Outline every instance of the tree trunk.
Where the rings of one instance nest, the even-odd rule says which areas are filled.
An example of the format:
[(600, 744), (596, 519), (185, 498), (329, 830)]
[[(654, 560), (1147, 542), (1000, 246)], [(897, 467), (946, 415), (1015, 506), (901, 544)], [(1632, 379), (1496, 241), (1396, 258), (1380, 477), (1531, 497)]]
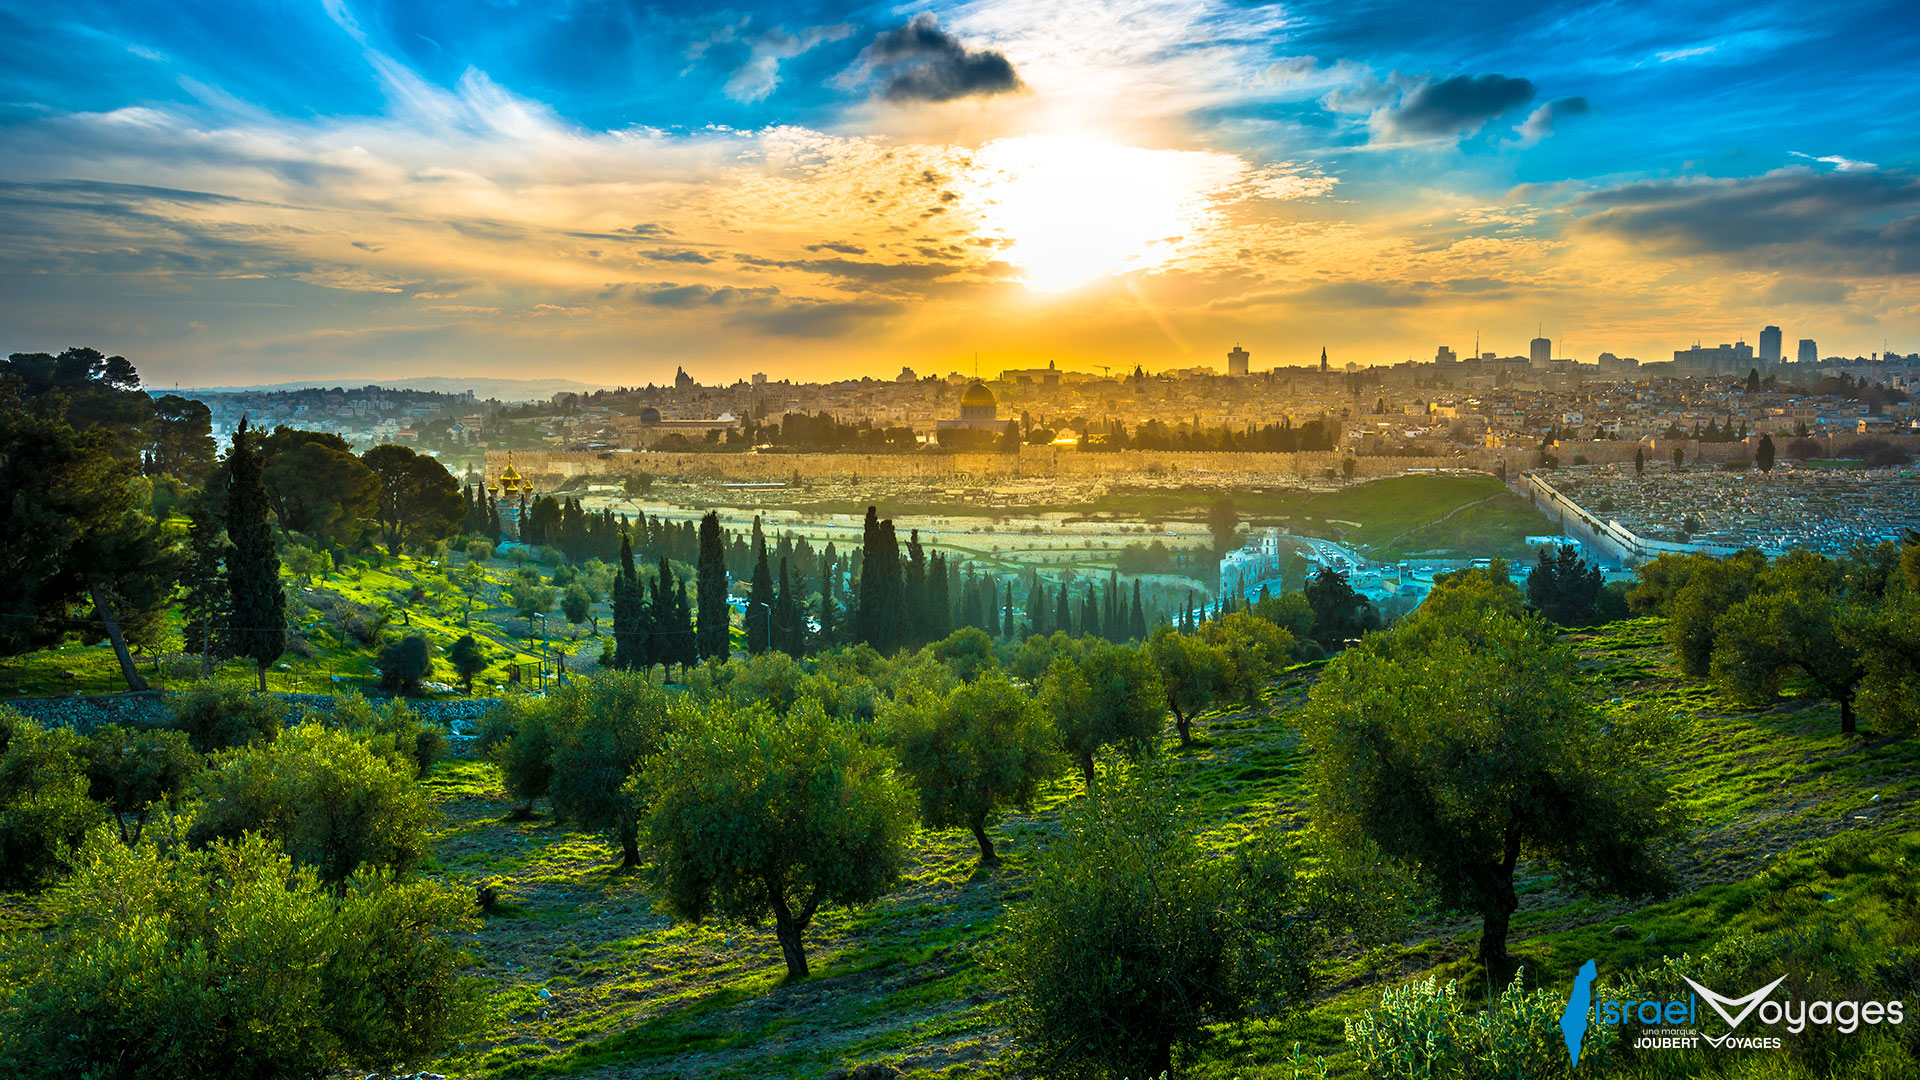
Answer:
[(805, 979), (809, 972), (802, 936), (819, 902), (817, 894), (798, 915), (793, 913), (784, 896), (777, 891), (770, 891), (770, 904), (775, 917), (775, 930), (791, 980)]
[(640, 858), (637, 845), (637, 822), (626, 821), (621, 824), (619, 835), (622, 851), (622, 861), (620, 865), (622, 869), (639, 866)]
[(267, 666), (264, 664), (256, 664), (258, 680), (258, 686), (259, 692), (263, 693), (267, 692)]
[(1186, 748), (1192, 746), (1191, 733), (1191, 720), (1182, 714), (1180, 710), (1170, 704), (1170, 710), (1173, 716), (1182, 748)]
[(1152, 1077), (1172, 1076), (1171, 1051), (1172, 1047), (1171, 1041), (1163, 1040), (1153, 1048), (1153, 1061), (1149, 1064), (1147, 1076)]
[(117, 617), (98, 579), (89, 578), (89, 592), (99, 618), (113, 647), (122, 673), (131, 691), (143, 691), (149, 689), (149, 684), (139, 673), (122, 634)]
[(1095, 782), (1095, 773), (1093, 761), (1091, 755), (1083, 755), (1080, 762), (1087, 788), (1091, 789)]
[(1478, 958), (1483, 967), (1504, 977), (1509, 958), (1506, 948), (1511, 918), (1519, 905), (1513, 881), (1521, 844), (1521, 829), (1517, 822), (1507, 826), (1502, 862), (1496, 866), (1497, 880), (1491, 906), (1484, 911), (1484, 920)]
[(1853, 709), (1853, 694), (1850, 690), (1838, 695), (1841, 712), (1841, 733), (1850, 735), (1858, 732)]
[(985, 831), (984, 822), (976, 821), (970, 825), (980, 849), (980, 861), (982, 865), (992, 865), (999, 864), (1000, 860), (994, 849), (990, 838)]

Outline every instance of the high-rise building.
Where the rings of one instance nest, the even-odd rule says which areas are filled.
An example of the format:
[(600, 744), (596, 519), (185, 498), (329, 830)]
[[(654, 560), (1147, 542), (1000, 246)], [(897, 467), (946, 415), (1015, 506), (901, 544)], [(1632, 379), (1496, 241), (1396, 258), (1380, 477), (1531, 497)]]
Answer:
[(1544, 337), (1537, 337), (1531, 340), (1529, 356), (1531, 365), (1537, 368), (1542, 368), (1548, 366), (1552, 358), (1552, 344), (1550, 340)]
[(1797, 356), (1798, 363), (1817, 364), (1819, 360), (1818, 350), (1814, 339), (1800, 339), (1798, 343)]
[(1233, 375), (1247, 375), (1249, 371), (1250, 354), (1237, 344), (1227, 355), (1228, 361), (1228, 374)]
[(1783, 359), (1783, 349), (1782, 332), (1778, 326), (1768, 325), (1760, 332), (1758, 359), (1764, 362), (1777, 363)]
[(1437, 348), (1435, 363), (1441, 365), (1457, 363), (1458, 359), (1454, 350), (1447, 346), (1442, 345)]
[(1743, 341), (1733, 344), (1722, 344), (1712, 347), (1695, 346), (1686, 350), (1675, 350), (1674, 361), (1683, 368), (1702, 374), (1721, 373), (1744, 374), (1752, 368), (1755, 359), (1753, 347)]

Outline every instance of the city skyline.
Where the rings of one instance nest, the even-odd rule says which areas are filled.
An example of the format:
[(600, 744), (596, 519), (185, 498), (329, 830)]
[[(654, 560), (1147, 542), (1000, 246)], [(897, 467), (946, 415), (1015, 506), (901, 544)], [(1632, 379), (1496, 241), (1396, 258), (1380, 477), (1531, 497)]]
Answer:
[(1316, 365), (1323, 344), (1339, 367), (1431, 359), (1437, 345), (1521, 355), (1537, 331), (1559, 356), (1664, 359), (1693, 342), (1754, 342), (1765, 325), (1839, 356), (1912, 351), (1920, 324), (1920, 189), (1906, 116), (1920, 100), (1899, 64), (1920, 40), (1920, 17), (1889, 3), (1811, 14), (1782, 8), (1519, 8), (1448, 14), (1401, 5), (1049, 4), (1004, 0), (894, 8), (818, 5), (640, 13), (586, 2), (513, 12), (326, 0), (303, 6), (214, 5), (186, 12), (81, 3), (53, 21), (6, 1), (0, 18), (23, 55), (0, 81), (0, 261), (9, 352), (89, 345), (134, 358), (153, 385), (373, 381), (383, 376), (566, 377), (618, 385), (668, 381), (681, 365), (716, 383), (757, 372), (802, 381), (969, 370), (976, 351), (996, 368), (1225, 368), (1228, 347), (1245, 347), (1253, 370)]

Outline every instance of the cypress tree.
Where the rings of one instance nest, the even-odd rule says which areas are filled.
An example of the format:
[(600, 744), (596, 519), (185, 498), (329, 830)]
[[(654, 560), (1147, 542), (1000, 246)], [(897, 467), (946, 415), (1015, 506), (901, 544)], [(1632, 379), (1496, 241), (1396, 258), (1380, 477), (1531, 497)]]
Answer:
[(618, 567), (613, 580), (611, 593), (612, 623), (615, 649), (613, 667), (617, 670), (632, 670), (638, 663), (638, 653), (635, 632), (639, 623), (637, 608), (640, 602), (634, 558), (629, 537), (623, 534), (621, 538)]
[(862, 541), (859, 557), (859, 592), (854, 622), (854, 640), (880, 647), (877, 639), (882, 601), (872, 572), (879, 544), (879, 522), (876, 506), (870, 505), (864, 519)]
[(676, 596), (679, 591), (667, 556), (663, 554), (658, 557), (657, 575), (653, 587), (653, 602), (649, 611), (646, 628), (649, 643), (646, 658), (648, 669), (656, 663), (663, 667), (663, 682), (669, 677), (666, 669), (677, 661), (679, 646), (675, 632), (677, 628)]
[(929, 636), (937, 640), (946, 637), (952, 631), (952, 616), (949, 567), (947, 557), (944, 553), (937, 552), (930, 558), (927, 603), (930, 624)]
[(215, 506), (205, 497), (189, 504), (188, 559), (182, 579), (183, 593), (182, 602), (184, 649), (202, 655), (202, 674), (208, 674), (215, 659), (223, 660), (229, 655), (232, 594), (225, 567), (229, 546)]
[(688, 597), (686, 580), (679, 580), (673, 613), (672, 658), (681, 668), (683, 678), (688, 667), (699, 662), (698, 648), (693, 623), (692, 608)]
[(819, 626), (819, 644), (821, 648), (828, 648), (837, 643), (837, 628), (834, 594), (838, 574), (835, 546), (830, 541), (820, 557), (821, 599), (818, 618)]
[(1015, 636), (1015, 629), (1012, 602), (1012, 582), (1010, 578), (1005, 584), (1004, 597), (1002, 636), (1011, 641)]
[(1094, 585), (1090, 580), (1087, 584), (1086, 596), (1082, 606), (1080, 630), (1081, 634), (1089, 636), (1099, 636), (1101, 632), (1097, 598)]
[(1143, 641), (1147, 639), (1146, 619), (1143, 606), (1141, 584), (1137, 577), (1133, 584), (1133, 600), (1131, 616), (1130, 637), (1137, 641)]
[(802, 629), (798, 605), (795, 601), (789, 558), (783, 555), (780, 559), (780, 574), (774, 610), (775, 615), (772, 639), (773, 646), (793, 657), (798, 658), (804, 655), (804, 648), (796, 642), (797, 633)]
[(877, 629), (885, 646), (876, 645), (883, 653), (890, 654), (897, 650), (906, 642), (908, 630), (903, 563), (894, 525), (891, 519), (881, 521), (879, 534), (882, 599), (881, 622)]
[(1109, 641), (1119, 641), (1124, 639), (1125, 633), (1124, 617), (1121, 612), (1119, 584), (1116, 571), (1110, 571), (1105, 597), (1103, 633)]
[(916, 529), (911, 530), (908, 543), (904, 579), (905, 624), (907, 629), (907, 645), (918, 646), (928, 641), (926, 634), (930, 628), (927, 616), (926, 589), (926, 566), (924, 552)]
[(711, 659), (727, 660), (730, 650), (730, 632), (731, 610), (727, 601), (726, 547), (717, 512), (709, 511), (702, 519), (699, 529), (699, 550), (697, 567), (698, 641), (697, 659), (703, 661)]
[(243, 415), (228, 458), (227, 525), (231, 546), (227, 561), (232, 623), (231, 636), (236, 654), (254, 660), (261, 692), (266, 690), (265, 671), (285, 652), (285, 600), (260, 460), (253, 446), (254, 433)]
[(1059, 588), (1052, 629), (1056, 632), (1061, 632), (1072, 635), (1074, 631), (1074, 625), (1071, 616), (1068, 591), (1068, 585), (1063, 581)]
[(772, 646), (773, 608), (775, 598), (765, 544), (756, 544), (757, 554), (751, 581), (746, 616), (747, 646), (749, 653), (757, 655), (766, 651)]
[(1044, 636), (1049, 632), (1046, 627), (1047, 605), (1044, 586), (1036, 576), (1029, 590), (1026, 605), (1032, 634)]

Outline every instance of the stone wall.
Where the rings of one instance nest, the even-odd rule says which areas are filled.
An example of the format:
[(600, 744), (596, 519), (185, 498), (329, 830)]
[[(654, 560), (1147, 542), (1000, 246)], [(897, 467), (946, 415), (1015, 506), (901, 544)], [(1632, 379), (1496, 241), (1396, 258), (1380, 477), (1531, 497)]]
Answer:
[[(551, 488), (573, 477), (617, 477), (642, 472), (662, 477), (745, 483), (826, 480), (893, 479), (964, 485), (1047, 478), (1088, 479), (1140, 476), (1214, 483), (1271, 483), (1288, 479), (1323, 479), (1330, 468), (1338, 474), (1345, 456), (1338, 452), (1257, 453), (1147, 451), (1089, 452), (1045, 446), (1023, 446), (1018, 453), (914, 453), (892, 454), (834, 453), (685, 453), (629, 451), (513, 451), (514, 466), (539, 488)], [(1536, 455), (1531, 449), (1473, 449), (1455, 457), (1405, 457), (1361, 456), (1354, 458), (1356, 478), (1371, 478), (1438, 469), (1490, 469), (1504, 459), (1510, 472), (1533, 466)], [(506, 463), (506, 452), (489, 451), (486, 456), (487, 475), (496, 476)]]

